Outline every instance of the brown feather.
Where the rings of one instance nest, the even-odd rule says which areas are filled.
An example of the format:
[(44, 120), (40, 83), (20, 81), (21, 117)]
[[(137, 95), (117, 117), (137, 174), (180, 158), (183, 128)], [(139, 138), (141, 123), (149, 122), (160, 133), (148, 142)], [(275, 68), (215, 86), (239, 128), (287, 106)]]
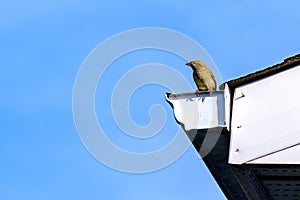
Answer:
[(187, 64), (193, 68), (193, 77), (199, 91), (209, 91), (211, 92), (216, 90), (216, 81), (214, 76), (212, 72), (201, 62), (197, 60), (195, 60)]

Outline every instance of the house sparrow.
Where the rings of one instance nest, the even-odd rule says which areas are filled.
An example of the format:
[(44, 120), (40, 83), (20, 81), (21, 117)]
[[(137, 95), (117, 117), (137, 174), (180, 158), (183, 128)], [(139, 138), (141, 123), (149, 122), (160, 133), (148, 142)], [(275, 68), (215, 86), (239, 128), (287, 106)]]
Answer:
[(214, 76), (212, 72), (201, 62), (197, 60), (192, 61), (185, 64), (193, 69), (193, 78), (198, 88), (195, 93), (200, 95), (200, 91), (209, 91), (211, 95), (213, 90), (214, 92), (216, 89), (216, 81)]

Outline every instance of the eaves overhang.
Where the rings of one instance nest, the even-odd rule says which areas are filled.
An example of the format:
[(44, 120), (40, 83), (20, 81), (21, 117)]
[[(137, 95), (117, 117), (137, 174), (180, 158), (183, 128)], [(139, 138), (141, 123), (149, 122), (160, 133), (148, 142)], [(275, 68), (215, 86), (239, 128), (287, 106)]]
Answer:
[[(195, 95), (194, 93), (174, 94), (170, 93), (166, 94), (166, 100), (172, 105), (177, 122), (182, 125), (191, 141), (225, 195), (229, 199), (247, 199), (258, 200), (273, 199), (277, 200), (294, 199), (300, 199), (300, 159), (298, 159), (300, 154), (300, 149), (298, 133), (294, 126), (300, 125), (297, 121), (298, 117), (296, 114), (300, 108), (297, 102), (298, 92), (300, 96), (300, 89), (296, 91), (297, 94), (294, 100), (292, 95), (284, 94), (287, 99), (287, 103), (289, 110), (284, 109), (280, 104), (280, 97), (273, 97), (277, 100), (270, 104), (264, 104), (272, 94), (260, 87), (260, 91), (255, 92), (257, 88), (250, 90), (253, 83), (267, 84), (272, 85), (272, 81), (283, 80), (281, 76), (289, 76), (290, 80), (294, 87), (298, 87), (298, 72), (300, 75), (300, 54), (284, 60), (285, 61), (279, 64), (233, 80), (225, 82), (222, 86), (223, 91), (218, 91), (211, 95), (204, 93), (200, 95)], [(247, 113), (256, 112), (267, 105), (272, 109), (272, 104), (278, 104), (279, 112), (276, 114), (276, 108), (270, 110), (275, 114), (260, 110), (268, 113), (263, 116), (270, 117), (276, 117), (274, 127), (283, 125), (280, 130), (287, 133), (282, 135), (274, 134), (268, 128), (272, 123), (265, 126), (263, 120), (259, 120), (254, 123), (247, 123), (249, 118), (243, 121), (242, 117), (247, 116)], [(253, 160), (248, 158), (239, 160), (230, 160), (230, 156), (236, 154), (245, 153), (247, 143), (254, 143), (261, 140), (264, 136), (264, 142), (258, 147), (248, 148), (249, 153), (265, 151), (264, 148), (268, 148), (272, 145), (272, 151), (261, 154)], [(216, 144), (206, 156), (202, 157), (201, 148), (206, 139), (206, 134), (221, 133)], [(288, 141), (287, 146), (274, 149), (278, 145), (273, 145), (267, 139), (276, 141), (275, 135), (279, 136), (277, 142), (282, 146), (281, 142)], [(251, 128), (254, 125), (258, 127), (256, 132), (262, 135), (253, 134), (253, 140), (247, 139), (253, 132), (247, 132), (247, 126)], [(256, 104), (259, 108), (255, 109), (251, 109), (252, 103), (261, 99), (253, 97), (258, 93), (262, 97), (261, 104)], [(237, 134), (236, 144), (244, 144), (239, 148), (232, 148), (233, 134)], [(280, 117), (291, 123), (278, 123), (277, 114), (286, 116), (288, 117)], [(215, 109), (222, 109), (222, 115), (221, 120), (218, 112), (210, 112)], [(237, 122), (242, 124), (232, 123), (233, 114)], [(224, 100), (221, 104), (216, 103), (218, 99)], [(291, 116), (286, 115), (291, 111), (295, 113)], [(239, 142), (239, 137), (244, 137), (243, 142)], [(234, 114), (232, 111), (234, 105), (236, 106)], [(293, 116), (293, 121), (288, 118)], [(258, 113), (258, 117), (263, 117)], [(208, 120), (213, 118), (218, 120)], [(209, 116), (213, 113), (215, 116)]]

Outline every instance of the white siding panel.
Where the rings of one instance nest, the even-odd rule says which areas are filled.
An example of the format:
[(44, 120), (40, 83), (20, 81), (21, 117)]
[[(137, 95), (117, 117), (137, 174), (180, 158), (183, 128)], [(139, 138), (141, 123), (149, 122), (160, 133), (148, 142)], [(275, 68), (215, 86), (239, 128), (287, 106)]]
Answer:
[(243, 86), (236, 88), (233, 100), (233, 104), (231, 130), (231, 135), (229, 159), (229, 163), (236, 164), (241, 164), (293, 146), (300, 143), (300, 66), (296, 67), (272, 76)]

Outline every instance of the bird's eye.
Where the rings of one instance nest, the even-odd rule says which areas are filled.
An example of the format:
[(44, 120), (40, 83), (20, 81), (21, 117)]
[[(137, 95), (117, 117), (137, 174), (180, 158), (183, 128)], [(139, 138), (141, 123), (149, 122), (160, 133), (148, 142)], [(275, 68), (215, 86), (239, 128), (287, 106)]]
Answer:
[(195, 61), (192, 61), (191, 64), (194, 65), (195, 65)]

